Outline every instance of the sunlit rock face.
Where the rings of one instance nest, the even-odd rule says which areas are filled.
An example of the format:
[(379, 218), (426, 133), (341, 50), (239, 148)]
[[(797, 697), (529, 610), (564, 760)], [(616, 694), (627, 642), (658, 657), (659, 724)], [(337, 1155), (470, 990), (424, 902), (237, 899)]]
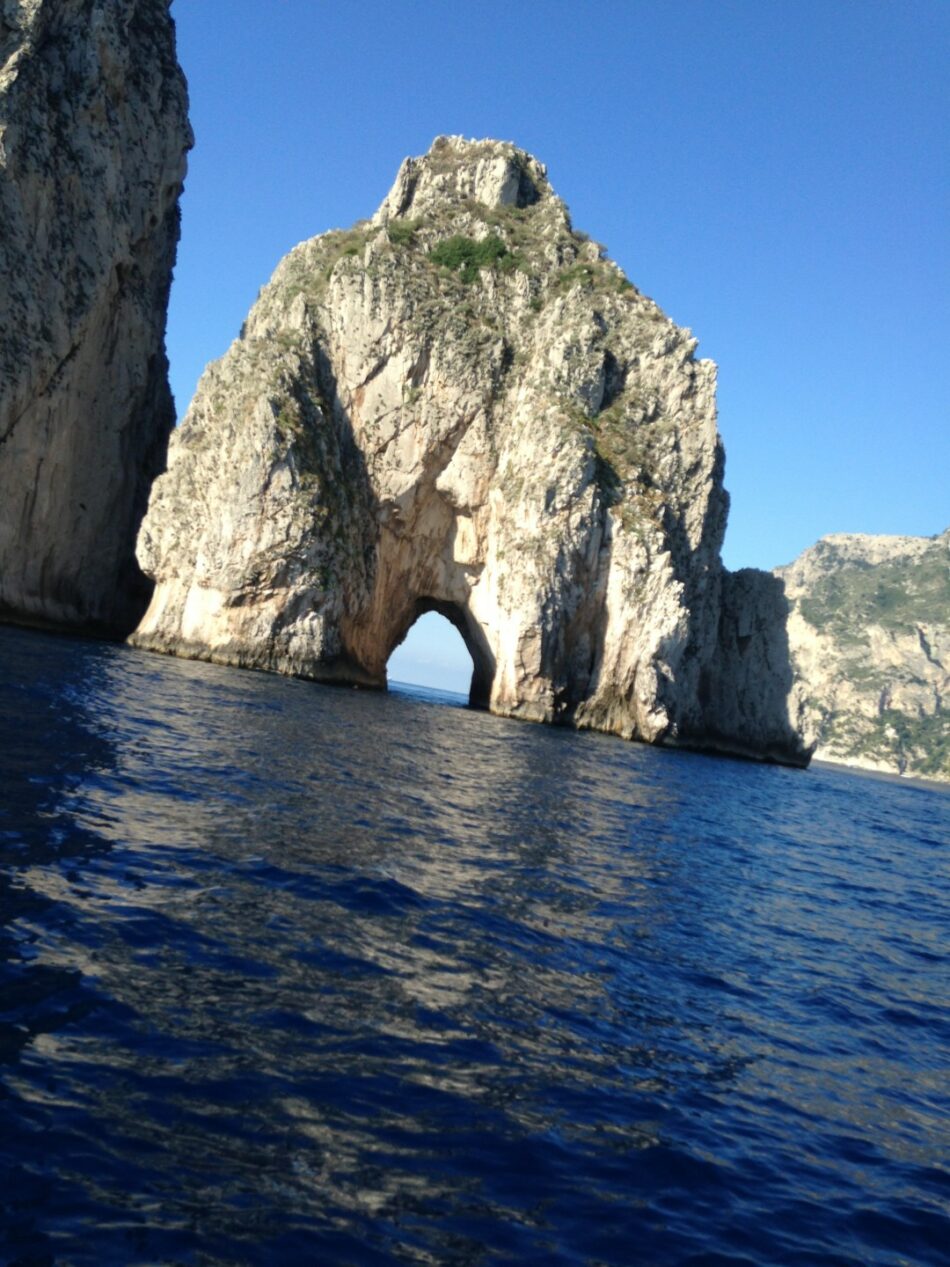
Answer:
[(821, 539), (776, 575), (785, 586), (792, 608), (788, 628), (802, 728), (821, 759), (897, 774), (950, 781), (950, 531), (931, 538), (837, 533)]
[(136, 565), (133, 546), (152, 480), (163, 464), (168, 435), (175, 421), (164, 350), (165, 315), (178, 233), (178, 202), (190, 140), (185, 83), (177, 63), (168, 0), (8, 0), (0, 5), (0, 336), (0, 617), (126, 634), (143, 614), (151, 587)]
[[(509, 144), (442, 137), (422, 159), (407, 159), (374, 219), (302, 243), (282, 261), (228, 353), (205, 373), (186, 419), (171, 441), (168, 472), (157, 481), (138, 542), (140, 565), (157, 582), (153, 601), (133, 640), (139, 646), (326, 680), (385, 685), (387, 659), (421, 612), (438, 609), (458, 626), (474, 658), (473, 701), (504, 715), (574, 724), (650, 741), (697, 745), (798, 762), (807, 756), (786, 715), (790, 668), (754, 645), (767, 607), (782, 629), (768, 631), (774, 653), (784, 637), (784, 598), (759, 595), (755, 629), (747, 636), (724, 611), (720, 547), (728, 511), (715, 409), (715, 366), (695, 357), (696, 341), (634, 287), (598, 244), (575, 231), (540, 162)], [(721, 678), (741, 662), (758, 668)]]

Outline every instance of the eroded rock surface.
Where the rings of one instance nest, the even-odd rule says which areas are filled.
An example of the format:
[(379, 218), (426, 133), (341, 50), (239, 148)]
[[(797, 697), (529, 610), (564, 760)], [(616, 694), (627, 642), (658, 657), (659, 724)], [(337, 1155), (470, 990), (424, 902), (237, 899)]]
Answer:
[(153, 477), (161, 469), (174, 416), (164, 350), (165, 316), (178, 233), (178, 202), (190, 140), (185, 83), (177, 64), (168, 0), (5, 0), (0, 5), (0, 456), (0, 616), (126, 634), (143, 614), (151, 588), (134, 561), (134, 543)]
[(950, 780), (950, 529), (933, 538), (839, 534), (826, 536), (775, 575), (783, 580), (792, 609), (788, 626), (803, 733), (816, 747), (817, 758), (881, 771)]
[[(426, 157), (405, 162), (374, 219), (302, 243), (283, 260), (228, 353), (205, 373), (186, 419), (171, 441), (168, 472), (157, 481), (139, 540), (139, 558), (157, 590), (134, 640), (138, 646), (316, 678), (384, 686), (388, 657), (421, 612), (436, 608), (457, 623), (474, 658), (473, 701), (505, 715), (591, 727), (649, 741), (704, 745), (799, 762), (807, 758), (786, 714), (789, 666), (770, 662), (782, 637), (762, 647), (723, 612), (719, 552), (728, 510), (715, 408), (715, 366), (695, 357), (696, 341), (635, 288), (599, 246), (574, 230), (540, 163), (510, 144), (439, 137)], [(721, 674), (740, 660), (771, 676), (765, 684), (745, 669), (730, 687)], [(780, 595), (758, 592), (756, 613), (783, 609)]]

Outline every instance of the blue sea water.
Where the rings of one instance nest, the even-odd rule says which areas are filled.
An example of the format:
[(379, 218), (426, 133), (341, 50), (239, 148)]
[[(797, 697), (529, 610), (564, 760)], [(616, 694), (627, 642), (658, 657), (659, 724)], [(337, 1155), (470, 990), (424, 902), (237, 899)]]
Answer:
[(406, 689), (382, 696), (156, 657), (117, 646), (0, 628), (0, 1262), (7, 1264), (786, 1264), (934, 1264), (950, 1262), (950, 797), (943, 791), (824, 768), (806, 772), (671, 752), (444, 707)]

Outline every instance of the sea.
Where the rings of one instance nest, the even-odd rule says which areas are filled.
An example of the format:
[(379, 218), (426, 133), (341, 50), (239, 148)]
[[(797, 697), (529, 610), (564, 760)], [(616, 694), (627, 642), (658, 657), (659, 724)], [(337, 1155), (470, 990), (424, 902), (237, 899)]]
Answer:
[(828, 767), (804, 771), (650, 747), (470, 712), (457, 697), (401, 685), (386, 695), (154, 656), (119, 645), (1, 628), (0, 661), (0, 1262), (7, 1265), (451, 1264), (928, 1266), (950, 1263), (950, 797), (947, 790)]

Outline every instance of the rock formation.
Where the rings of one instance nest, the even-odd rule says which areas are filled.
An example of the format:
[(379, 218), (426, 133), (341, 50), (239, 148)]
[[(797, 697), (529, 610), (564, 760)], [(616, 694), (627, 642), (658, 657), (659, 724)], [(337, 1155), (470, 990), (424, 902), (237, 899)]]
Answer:
[(167, 0), (8, 0), (0, 5), (0, 378), (0, 617), (122, 634), (132, 629), (146, 607), (151, 587), (136, 566), (133, 546), (152, 480), (162, 465), (174, 415), (164, 350), (165, 314), (178, 233), (178, 200), (190, 138), (185, 85), (175, 57), (174, 31)]
[(509, 144), (442, 137), (422, 159), (407, 159), (374, 219), (303, 242), (282, 261), (226, 356), (207, 370), (169, 452), (169, 470), (156, 483), (138, 543), (141, 566), (157, 583), (152, 603), (133, 640), (137, 646), (315, 678), (383, 687), (388, 657), (421, 613), (437, 609), (457, 625), (473, 657), (472, 702), (505, 715), (595, 728), (645, 740), (716, 748), (800, 763), (808, 758), (785, 710), (791, 676), (784, 639), (785, 600), (774, 578), (757, 572), (724, 578), (718, 555), (728, 512), (715, 410), (715, 366), (694, 356), (696, 341), (635, 288), (599, 245), (576, 231), (538, 161)]
[(950, 780), (950, 529), (933, 538), (836, 534), (824, 538), (775, 575), (783, 581), (792, 609), (788, 624), (803, 729), (810, 743), (817, 741), (817, 758), (888, 772)]

